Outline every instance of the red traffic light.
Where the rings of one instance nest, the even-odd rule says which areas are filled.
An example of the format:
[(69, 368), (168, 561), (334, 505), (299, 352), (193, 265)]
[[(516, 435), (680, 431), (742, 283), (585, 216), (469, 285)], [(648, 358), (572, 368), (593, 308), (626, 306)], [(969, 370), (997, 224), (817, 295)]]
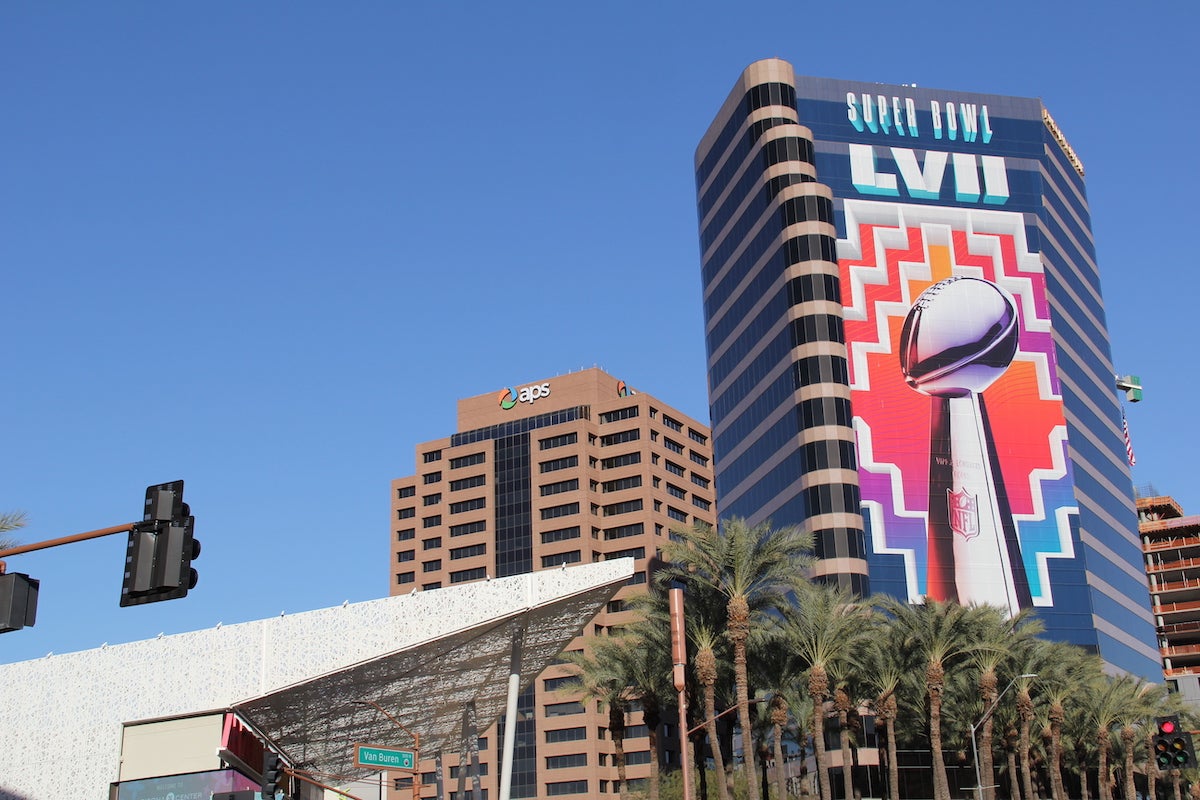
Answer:
[(1161, 720), (1159, 724), (1159, 729), (1161, 733), (1167, 735), (1175, 733), (1177, 729), (1177, 723), (1171, 719)]

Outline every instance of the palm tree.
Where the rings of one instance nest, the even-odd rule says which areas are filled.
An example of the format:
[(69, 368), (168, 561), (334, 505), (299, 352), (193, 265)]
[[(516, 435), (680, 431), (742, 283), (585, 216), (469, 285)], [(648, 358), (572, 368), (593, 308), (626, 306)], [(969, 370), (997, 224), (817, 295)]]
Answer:
[(719, 673), (719, 661), (716, 654), (720, 644), (720, 635), (706, 626), (700, 625), (694, 631), (691, 638), (695, 648), (695, 654), (693, 663), (696, 679), (703, 689), (705, 727), (714, 763), (714, 767), (717, 780), (719, 800), (728, 800), (729, 792), (725, 774), (725, 767), (718, 734), (716, 716), (715, 689)]
[(650, 772), (648, 782), (649, 800), (658, 800), (660, 787), (659, 736), (665, 709), (674, 706), (677, 696), (671, 677), (672, 672), (669, 624), (662, 617), (646, 616), (626, 629), (624, 633), (611, 639), (619, 645), (619, 656), (624, 660), (627, 673), (633, 684), (634, 692), (642, 706), (643, 721), (647, 728), (649, 741)]
[(18, 539), (5, 535), (22, 527), (28, 522), (24, 512), (4, 512), (0, 514), (0, 550), (4, 550), (9, 549), (18, 545)]
[[(1033, 646), (1036, 637), (1045, 627), (1033, 618), (1030, 610), (1024, 610), (1010, 619), (1007, 610), (996, 607), (984, 606), (979, 609), (977, 622), (980, 647), (971, 654), (971, 661), (978, 672), (978, 695), (981, 702), (980, 710), (985, 713), (998, 700), (1001, 674), (1009, 665), (1022, 660), (1021, 656)], [(983, 720), (978, 732), (979, 777), (985, 782), (979, 789), (984, 800), (994, 800), (995, 771), (993, 759), (993, 743), (994, 717), (990, 714)], [(1023, 669), (1021, 673), (1029, 673), (1034, 670)]]
[(1029, 657), (1034, 663), (1027, 661), (1025, 666), (1037, 670), (1039, 690), (1046, 702), (1050, 741), (1047, 766), (1051, 787), (1052, 800), (1067, 800), (1067, 793), (1063, 781), (1063, 738), (1069, 712), (1077, 713), (1085, 699), (1078, 689), (1088, 684), (1100, 674), (1101, 663), (1098, 657), (1088, 654), (1080, 648), (1066, 643), (1039, 641)]
[(1112, 751), (1111, 732), (1114, 726), (1125, 727), (1124, 723), (1137, 716), (1145, 708), (1147, 696), (1152, 695), (1153, 687), (1141, 678), (1124, 675), (1115, 676), (1100, 675), (1092, 685), (1090, 714), (1098, 751), (1098, 779), (1100, 800), (1112, 800), (1109, 758)]
[[(848, 591), (828, 584), (808, 584), (798, 594), (798, 601), (785, 615), (785, 634), (788, 645), (795, 655), (808, 669), (808, 693), (812, 707), (812, 735), (822, 800), (830, 800), (832, 794), (828, 760), (824, 740), (825, 704), (830, 694), (830, 674), (844, 672), (856, 653), (866, 648), (872, 617), (870, 608)], [(850, 765), (846, 763), (843, 768), (848, 776)]]
[(813, 536), (795, 527), (774, 529), (767, 523), (751, 527), (743, 519), (726, 519), (718, 529), (702, 524), (678, 533), (679, 541), (666, 542), (663, 557), (671, 564), (659, 574), (662, 581), (676, 580), (714, 590), (726, 598), (726, 634), (733, 648), (735, 685), (739, 722), (743, 737), (744, 771), (748, 800), (759, 800), (759, 788), (756, 780), (746, 657), (746, 646), (752, 626), (760, 615), (770, 610), (781, 611), (788, 605), (788, 597), (806, 585), (805, 572), (812, 562)]
[(561, 687), (581, 690), (583, 703), (595, 699), (601, 707), (608, 706), (608, 728), (614, 744), (614, 759), (618, 774), (620, 797), (624, 800), (628, 797), (626, 762), (624, 748), (625, 720), (630, 704), (637, 696), (626, 650), (629, 644), (620, 637), (592, 639), (590, 652), (568, 654), (569, 661), (577, 670), (576, 680)]
[(898, 695), (903, 681), (909, 671), (904, 653), (893, 635), (894, 629), (889, 626), (876, 625), (864, 642), (860, 664), (863, 679), (875, 695), (869, 704), (874, 712), (877, 728), (881, 723), (885, 734), (889, 800), (899, 800), (899, 778), (897, 758), (896, 725), (899, 710)]
[(954, 602), (926, 599), (924, 604), (911, 605), (893, 598), (882, 598), (879, 603), (884, 612), (890, 616), (900, 635), (905, 648), (920, 660), (923, 668), (928, 706), (928, 725), (930, 750), (932, 759), (934, 800), (950, 800), (949, 784), (943, 755), (942, 710), (947, 670), (961, 667), (973, 652), (988, 647), (978, 642), (977, 621), (981, 613), (978, 607), (964, 607)]

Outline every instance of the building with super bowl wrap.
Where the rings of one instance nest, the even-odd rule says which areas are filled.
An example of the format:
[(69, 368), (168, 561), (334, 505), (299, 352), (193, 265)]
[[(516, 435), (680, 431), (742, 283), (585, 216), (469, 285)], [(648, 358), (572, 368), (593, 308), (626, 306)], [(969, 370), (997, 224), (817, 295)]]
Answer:
[(722, 516), (805, 526), (817, 537), (819, 577), (859, 591), (1036, 609), (1050, 636), (1097, 651), (1111, 667), (1154, 678), (1161, 674), (1141, 557), (1081, 163), (1040, 100), (801, 77), (784, 61), (770, 58), (747, 67), (701, 142), (695, 159), (716, 488)]

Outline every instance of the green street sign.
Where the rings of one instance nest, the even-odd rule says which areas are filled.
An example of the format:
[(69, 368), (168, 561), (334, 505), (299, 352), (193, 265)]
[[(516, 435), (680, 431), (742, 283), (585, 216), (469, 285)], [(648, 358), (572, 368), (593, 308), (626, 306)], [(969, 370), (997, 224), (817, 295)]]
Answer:
[(415, 755), (414, 751), (389, 748), (359, 744), (355, 744), (355, 766), (385, 769), (394, 769), (415, 770)]

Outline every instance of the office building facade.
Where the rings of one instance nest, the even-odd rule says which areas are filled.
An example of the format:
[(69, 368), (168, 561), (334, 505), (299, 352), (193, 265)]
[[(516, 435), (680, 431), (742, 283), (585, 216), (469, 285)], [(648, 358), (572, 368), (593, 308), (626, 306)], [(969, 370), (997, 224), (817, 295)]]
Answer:
[[(636, 574), (567, 650), (582, 650), (587, 636), (603, 635), (632, 619), (624, 604), (630, 595), (645, 591), (657, 554), (672, 531), (716, 522), (709, 427), (598, 369), (590, 369), (459, 400), (457, 433), (416, 447), (416, 474), (392, 481), (391, 593), (401, 594), (569, 565), (632, 556)], [(607, 715), (568, 687), (573, 670), (561, 662), (544, 672), (520, 699), (512, 787), (513, 797), (617, 794), (619, 788)], [(444, 752), (440, 778), (450, 799), (495, 797), (502, 743), (496, 729), (483, 735), (478, 755)], [(648, 733), (639, 710), (629, 717), (625, 746), (630, 787), (641, 785), (649, 774)], [(426, 762), (422, 796), (433, 797), (439, 777), (432, 762)], [(678, 757), (669, 736), (664, 736), (668, 764)]]
[(1152, 678), (1157, 660), (1086, 198), (1083, 166), (1040, 100), (799, 77), (786, 61), (757, 61), (744, 72), (698, 147), (695, 158), (712, 431), (721, 515), (805, 526), (817, 537), (820, 579), (917, 601), (926, 597), (1036, 609), (1051, 637), (1088, 647), (1115, 667)]

